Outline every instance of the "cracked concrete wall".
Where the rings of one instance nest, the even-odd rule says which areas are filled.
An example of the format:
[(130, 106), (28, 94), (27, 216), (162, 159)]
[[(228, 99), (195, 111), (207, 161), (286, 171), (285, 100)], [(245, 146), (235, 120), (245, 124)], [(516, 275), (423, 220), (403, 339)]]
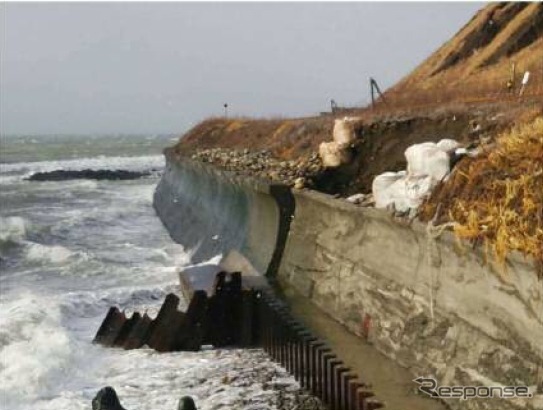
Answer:
[[(515, 255), (508, 263), (507, 270), (484, 261), (484, 255), (479, 251), (458, 243), (449, 232), (436, 239), (430, 239), (424, 226), (418, 223), (408, 226), (399, 222), (381, 210), (361, 208), (316, 192), (303, 191), (295, 193), (296, 209), (278, 276), (281, 286), (294, 288), (313, 300), (317, 305), (356, 334), (370, 341), (375, 347), (411, 370), (414, 376), (434, 375), (440, 385), (529, 385), (534, 391), (543, 374), (543, 280), (537, 278), (533, 264)], [(534, 398), (514, 400), (489, 400), (447, 401), (453, 409), (505, 409), (514, 408), (543, 409), (543, 394), (537, 394)]]

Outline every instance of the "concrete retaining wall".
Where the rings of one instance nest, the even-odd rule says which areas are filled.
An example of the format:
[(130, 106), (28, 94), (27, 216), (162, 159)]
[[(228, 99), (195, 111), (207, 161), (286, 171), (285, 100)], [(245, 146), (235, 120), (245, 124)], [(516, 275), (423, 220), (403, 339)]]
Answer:
[[(483, 263), (483, 255), (457, 243), (449, 232), (434, 240), (429, 238), (423, 225), (417, 223), (410, 227), (393, 220), (389, 215), (379, 210), (360, 208), (319, 193), (303, 191), (295, 194), (296, 210), (279, 273), (279, 280), (283, 287), (294, 287), (353, 332), (369, 340), (378, 349), (410, 369), (417, 376), (434, 375), (441, 385), (454, 385), (472, 383), (476, 385), (536, 385), (542, 375), (538, 369), (543, 363), (543, 281), (536, 276), (533, 265), (521, 258), (514, 258), (504, 273), (500, 268)], [(536, 399), (515, 401), (477, 400), (450, 403), (457, 408), (543, 408), (543, 395)]]
[[(286, 290), (292, 288), (308, 297), (326, 313), (343, 324), (352, 332), (369, 341), (379, 350), (411, 370), (414, 376), (435, 376), (440, 385), (536, 385), (543, 377), (543, 280), (538, 279), (532, 264), (521, 257), (514, 257), (504, 273), (499, 267), (484, 263), (485, 257), (481, 252), (458, 244), (449, 232), (435, 240), (428, 237), (424, 225), (405, 226), (380, 210), (361, 208), (319, 193), (307, 191), (294, 192), (294, 198), (287, 188), (233, 175), (190, 160), (180, 160), (167, 155), (167, 168), (155, 194), (154, 203), (158, 214), (174, 239), (194, 251), (193, 261), (198, 262), (233, 249), (240, 250), (258, 271), (277, 276), (279, 285)], [(535, 398), (524, 400), (484, 400), (448, 401), (453, 409), (543, 409), (543, 395), (538, 393)]]

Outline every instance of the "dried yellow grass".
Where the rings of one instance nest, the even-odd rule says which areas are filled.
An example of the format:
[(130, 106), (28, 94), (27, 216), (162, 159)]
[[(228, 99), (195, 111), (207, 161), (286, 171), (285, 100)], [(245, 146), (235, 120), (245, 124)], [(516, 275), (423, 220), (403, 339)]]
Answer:
[[(454, 176), (444, 188), (449, 198), (454, 198), (449, 205), (449, 218), (455, 222), (455, 234), (460, 238), (484, 242), (486, 248), (492, 251), (499, 261), (503, 263), (510, 251), (518, 251), (534, 257), (538, 262), (543, 262), (543, 118), (539, 118), (534, 121), (516, 128), (498, 137), (496, 147), (470, 163)], [(443, 191), (440, 196), (444, 198)]]
[(233, 120), (227, 125), (226, 132), (229, 133), (234, 132), (238, 130), (244, 126), (244, 122), (240, 120)]

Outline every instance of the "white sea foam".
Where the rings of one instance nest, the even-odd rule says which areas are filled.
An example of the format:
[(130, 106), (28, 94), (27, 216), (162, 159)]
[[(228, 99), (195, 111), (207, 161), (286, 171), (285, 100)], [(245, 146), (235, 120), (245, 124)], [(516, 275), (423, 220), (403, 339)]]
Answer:
[(92, 398), (101, 387), (111, 385), (117, 390), (125, 408), (140, 410), (163, 408), (174, 409), (179, 398), (186, 394), (194, 396), (201, 410), (242, 408), (268, 408), (274, 394), (273, 384), (277, 383), (296, 388), (296, 383), (259, 351), (235, 350), (206, 350), (194, 353), (186, 352), (159, 354), (149, 349), (125, 351), (90, 345), (90, 341), (108, 307), (115, 304), (126, 310), (139, 310), (157, 308), (166, 294), (174, 289), (175, 285), (166, 284), (153, 287), (123, 287), (45, 296), (32, 293), (23, 293), (2, 304), (0, 319), (0, 392), (5, 406), (11, 410), (53, 409), (58, 410), (88, 409)]
[(21, 217), (0, 217), (0, 243), (13, 242), (17, 242), (22, 241), (25, 237), (27, 232), (27, 228), (29, 224), (28, 221)]
[[(12, 410), (66, 410), (89, 409), (91, 400), (100, 388), (111, 385), (118, 391), (123, 405), (129, 410), (174, 409), (180, 396), (187, 394), (195, 397), (201, 410), (224, 410), (236, 408), (269, 409), (270, 379), (292, 385), (293, 381), (284, 374), (259, 351), (226, 350), (159, 354), (149, 349), (130, 351), (103, 348), (90, 343), (110, 306), (118, 306), (129, 313), (137, 310), (155, 316), (167, 293), (179, 291), (177, 274), (188, 262), (191, 253), (171, 241), (152, 210), (153, 181), (148, 179), (124, 182), (100, 182), (85, 180), (38, 183), (20, 182), (23, 178), (35, 172), (90, 169), (121, 169), (139, 171), (162, 168), (164, 161), (162, 155), (143, 157), (107, 157), (41, 162), (21, 162), (1, 165), (1, 184), (13, 184), (0, 192), (7, 206), (2, 212), (16, 216), (0, 219), (0, 242), (10, 242), (5, 248), (7, 256), (2, 262), (0, 305), (0, 407)], [(218, 263), (219, 256), (206, 263)]]
[(47, 262), (55, 264), (65, 263), (70, 258), (75, 256), (75, 253), (64, 247), (59, 245), (48, 246), (36, 243), (29, 243), (28, 245), (26, 254), (28, 259), (32, 261)]

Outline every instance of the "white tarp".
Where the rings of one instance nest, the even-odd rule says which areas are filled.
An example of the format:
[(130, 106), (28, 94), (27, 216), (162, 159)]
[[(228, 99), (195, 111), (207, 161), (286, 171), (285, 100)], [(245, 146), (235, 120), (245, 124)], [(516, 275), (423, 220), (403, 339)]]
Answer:
[(438, 148), (448, 153), (449, 154), (453, 153), (456, 149), (460, 147), (460, 144), (456, 141), (452, 139), (441, 139), (436, 145)]
[(399, 172), (386, 172), (375, 177), (372, 184), (372, 191), (375, 202), (375, 206), (378, 208), (385, 208), (394, 201), (393, 198), (395, 195), (397, 188), (391, 189), (392, 186), (399, 180), (405, 177), (406, 174), (404, 170)]
[[(394, 205), (395, 210), (401, 212), (405, 212), (413, 208), (418, 208), (426, 196), (430, 194), (434, 184), (432, 178), (428, 176), (418, 177), (410, 177), (396, 173), (396, 178), (391, 184), (392, 176), (387, 177), (379, 180), (373, 186), (373, 192), (376, 208), (386, 208), (389, 206)], [(387, 186), (385, 183), (391, 183)]]

